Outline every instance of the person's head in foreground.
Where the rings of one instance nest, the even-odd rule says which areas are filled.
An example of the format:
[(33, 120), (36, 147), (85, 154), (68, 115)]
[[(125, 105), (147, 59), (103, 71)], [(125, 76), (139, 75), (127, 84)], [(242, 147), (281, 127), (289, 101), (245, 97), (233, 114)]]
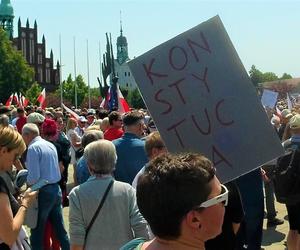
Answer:
[(144, 243), (142, 249), (149, 246), (149, 249), (185, 249), (189, 249), (197, 246), (197, 249), (204, 249), (204, 242), (215, 237), (221, 233), (225, 208), (228, 198), (228, 192), (225, 186), (221, 185), (215, 174), (215, 169), (210, 160), (200, 154), (190, 153), (183, 153), (178, 155), (166, 154), (160, 155), (150, 162), (144, 173), (139, 179), (137, 187), (137, 201), (140, 211), (149, 224), (155, 237), (153, 241)]
[(21, 135), (15, 130), (10, 127), (0, 125), (0, 160), (1, 158), (0, 165), (0, 172), (3, 171), (7, 171), (11, 170), (13, 164), (18, 160), (25, 150), (26, 146)]

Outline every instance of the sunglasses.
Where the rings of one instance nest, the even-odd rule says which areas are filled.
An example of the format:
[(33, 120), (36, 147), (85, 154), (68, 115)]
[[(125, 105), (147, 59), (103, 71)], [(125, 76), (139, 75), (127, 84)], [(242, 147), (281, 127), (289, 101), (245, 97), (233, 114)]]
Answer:
[(219, 203), (223, 203), (226, 207), (228, 203), (228, 190), (225, 185), (221, 184), (221, 194), (206, 201), (195, 207), (195, 209), (203, 208), (207, 208), (211, 206), (215, 205)]

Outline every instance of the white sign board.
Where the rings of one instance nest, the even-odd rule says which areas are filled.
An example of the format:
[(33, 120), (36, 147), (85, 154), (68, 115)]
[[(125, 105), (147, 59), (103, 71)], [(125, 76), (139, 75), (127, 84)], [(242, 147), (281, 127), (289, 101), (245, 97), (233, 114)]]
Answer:
[(279, 92), (275, 92), (270, 90), (264, 89), (261, 99), (262, 104), (264, 107), (268, 107), (272, 109), (275, 107), (277, 101), (278, 93)]
[(279, 140), (269, 122), (252, 84), (231, 42), (219, 17), (217, 16), (183, 33), (129, 62), (130, 67), (148, 108), (170, 152), (177, 152), (190, 151), (202, 153), (211, 159), (217, 169), (217, 174), (220, 179), (225, 182), (252, 170), (284, 153)]

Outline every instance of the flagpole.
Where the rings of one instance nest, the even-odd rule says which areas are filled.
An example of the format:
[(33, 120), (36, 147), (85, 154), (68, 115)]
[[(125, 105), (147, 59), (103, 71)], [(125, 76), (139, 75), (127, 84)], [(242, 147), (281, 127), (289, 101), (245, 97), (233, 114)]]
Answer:
[(60, 92), (61, 106), (62, 108), (63, 100), (63, 89), (62, 74), (62, 65), (61, 50), (61, 34), (59, 34), (59, 45), (60, 61), (59, 71), (60, 77), (59, 75), (60, 85)]
[(86, 42), (87, 42), (87, 71), (88, 87), (88, 94), (89, 106), (89, 110), (91, 107), (91, 98), (90, 87), (90, 83), (89, 68), (89, 53), (88, 42), (88, 38)]
[(102, 59), (101, 50), (101, 45), (99, 40), (99, 52), (100, 66), (100, 75), (99, 80), (100, 78), (100, 82), (102, 85), (102, 64), (101, 57)]
[(75, 35), (73, 38), (74, 57), (74, 79), (75, 95), (75, 107), (77, 110), (77, 85), (76, 76), (77, 78), (76, 69), (76, 52), (75, 45), (76, 47), (75, 40)]

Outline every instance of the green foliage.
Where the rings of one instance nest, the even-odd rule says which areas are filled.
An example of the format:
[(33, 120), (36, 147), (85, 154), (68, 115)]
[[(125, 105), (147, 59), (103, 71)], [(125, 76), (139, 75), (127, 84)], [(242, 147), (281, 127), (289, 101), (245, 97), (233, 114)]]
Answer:
[(127, 99), (129, 93), (128, 89), (125, 88), (120, 86), (120, 90), (122, 93), (125, 99)]
[(263, 79), (263, 73), (257, 69), (256, 69), (255, 65), (252, 65), (250, 70), (249, 73), (251, 79), (253, 84), (254, 84), (255, 87), (259, 86), (258, 85), (259, 82), (260, 84), (262, 77)]
[(127, 98), (126, 99), (129, 104), (130, 107), (137, 108), (144, 108), (146, 107), (141, 95), (138, 89), (136, 87), (133, 91), (129, 91), (128, 94)]
[(274, 81), (281, 79), (292, 79), (292, 76), (289, 74), (285, 73), (279, 78), (275, 73), (271, 72), (266, 72), (264, 73), (257, 69), (256, 68), (253, 64), (249, 72), (250, 77), (255, 87), (256, 86), (257, 88), (258, 83), (260, 83)]
[(290, 74), (284, 73), (280, 79), (292, 79), (293, 78)]
[(271, 72), (267, 72), (263, 73), (262, 81), (260, 82), (265, 82), (274, 81), (279, 79), (277, 75), (275, 73)]
[(99, 92), (99, 88), (97, 87), (95, 88), (90, 88), (90, 93), (91, 97), (94, 97), (99, 98), (100, 94)]
[(34, 70), (29, 66), (24, 58), (20, 52), (15, 50), (7, 37), (6, 32), (0, 28), (0, 91), (1, 101), (4, 102), (7, 100), (11, 93), (18, 92), (24, 93), (32, 84), (34, 76)]
[(37, 99), (42, 90), (42, 89), (38, 83), (36, 82), (34, 82), (28, 90), (27, 90), (25, 95), (28, 100), (29, 98), (30, 103), (34, 105), (37, 104)]
[[(75, 82), (72, 78), (71, 74), (70, 73), (66, 81), (63, 81), (63, 99), (68, 101), (73, 105), (75, 105)], [(84, 99), (84, 98), (88, 96), (88, 87), (84, 81), (84, 80), (81, 74), (76, 77), (77, 91), (77, 101), (78, 107), (81, 105)], [(56, 96), (59, 97), (60, 97), (60, 88), (56, 90)]]

